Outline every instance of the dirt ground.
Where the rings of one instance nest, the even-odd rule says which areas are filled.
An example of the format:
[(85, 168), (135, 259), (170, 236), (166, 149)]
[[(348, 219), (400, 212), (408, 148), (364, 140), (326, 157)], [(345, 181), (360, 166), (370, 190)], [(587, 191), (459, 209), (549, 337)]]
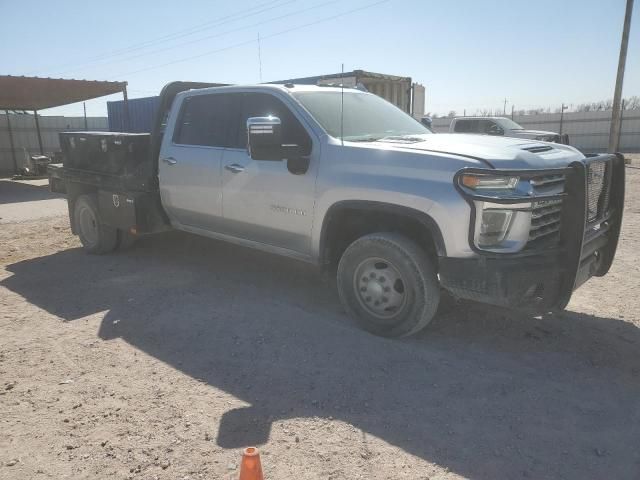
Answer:
[[(17, 196), (0, 183), (0, 296), (0, 478), (236, 479), (242, 446), (259, 445), (266, 479), (621, 479), (640, 479), (640, 168), (627, 167), (627, 206), (618, 256), (608, 277), (593, 279), (577, 291), (566, 313), (539, 319), (466, 303), (450, 306), (422, 334), (406, 340), (387, 340), (364, 333), (343, 313), (334, 288), (304, 264), (178, 232), (143, 239), (132, 251), (105, 256), (86, 256), (70, 232), (64, 211), (43, 202), (52, 200), (41, 187), (25, 186), (26, 194)], [(8, 215), (16, 209), (49, 213), (16, 219)]]

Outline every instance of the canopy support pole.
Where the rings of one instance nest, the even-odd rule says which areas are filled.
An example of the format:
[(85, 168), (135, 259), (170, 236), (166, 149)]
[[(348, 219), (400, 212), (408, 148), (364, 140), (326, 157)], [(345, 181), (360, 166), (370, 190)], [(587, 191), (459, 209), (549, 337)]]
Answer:
[(15, 148), (9, 112), (10, 111), (6, 110), (5, 111), (7, 122), (8, 131), (11, 153), (12, 157), (14, 174), (18, 173), (17, 159), (16, 157)]
[(130, 125), (129, 109), (128, 98), (126, 82), (125, 81), (125, 85), (122, 90), (124, 103), (124, 131), (127, 132), (129, 131)]
[(37, 110), (34, 110), (34, 114), (37, 133), (38, 142), (39, 146), (40, 154), (44, 156), (44, 152), (41, 134)]

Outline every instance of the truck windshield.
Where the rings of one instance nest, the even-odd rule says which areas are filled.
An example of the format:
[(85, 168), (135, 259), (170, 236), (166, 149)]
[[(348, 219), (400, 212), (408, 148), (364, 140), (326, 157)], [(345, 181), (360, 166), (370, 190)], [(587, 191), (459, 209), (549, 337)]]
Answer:
[[(428, 129), (403, 111), (376, 95), (350, 91), (344, 91), (344, 124), (341, 129), (341, 91), (334, 91), (294, 92), (294, 96), (310, 113), (326, 131), (330, 135), (336, 138), (342, 138), (346, 141), (375, 141), (388, 137), (396, 137), (422, 135), (431, 133)], [(343, 138), (340, 131), (344, 132)]]

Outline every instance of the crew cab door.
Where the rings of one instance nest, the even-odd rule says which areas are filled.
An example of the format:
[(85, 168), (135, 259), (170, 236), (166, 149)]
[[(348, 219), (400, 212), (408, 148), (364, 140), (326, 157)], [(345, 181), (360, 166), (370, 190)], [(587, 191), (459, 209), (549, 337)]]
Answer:
[[(310, 253), (310, 239), (313, 216), (315, 185), (319, 151), (319, 145), (313, 146), (312, 136), (292, 110), (280, 99), (269, 93), (243, 93), (239, 121), (235, 124), (236, 134), (234, 146), (225, 150), (222, 159), (223, 168), (222, 177), (223, 212), (226, 230), (232, 235), (245, 239), (306, 254)], [(310, 157), (309, 169), (305, 172), (296, 174), (289, 171), (287, 161), (253, 161), (247, 151), (246, 120), (251, 117), (270, 116), (277, 116), (282, 121), (283, 143), (305, 145)]]
[(174, 226), (182, 225), (215, 230), (222, 218), (222, 193), (221, 162), (224, 149), (227, 144), (229, 129), (228, 108), (231, 100), (229, 94), (193, 94), (185, 97), (180, 107), (172, 112), (162, 143), (159, 161), (159, 178), (160, 192), (163, 206)]

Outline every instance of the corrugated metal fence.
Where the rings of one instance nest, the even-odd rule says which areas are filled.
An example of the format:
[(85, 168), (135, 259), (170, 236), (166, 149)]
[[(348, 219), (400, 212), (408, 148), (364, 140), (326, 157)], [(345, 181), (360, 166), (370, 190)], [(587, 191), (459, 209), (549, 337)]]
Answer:
[[(22, 164), (23, 159), (26, 154), (32, 155), (40, 153), (34, 115), (28, 114), (9, 114), (14, 147), (18, 165)], [(39, 121), (43, 146), (45, 154), (54, 152), (60, 149), (58, 137), (58, 133), (64, 131), (76, 131), (85, 130), (84, 117), (39, 116)], [(13, 173), (13, 165), (7, 120), (7, 116), (3, 112), (0, 116), (0, 174), (6, 175)], [(107, 117), (87, 117), (88, 130), (104, 131), (108, 129)]]
[[(565, 112), (562, 123), (562, 133), (569, 134), (570, 144), (585, 152), (603, 152), (607, 150), (611, 118), (611, 111), (592, 111), (590, 112)], [(620, 139), (620, 151), (628, 153), (633, 152), (640, 152), (640, 110), (625, 110), (623, 116), (622, 127)], [(527, 129), (542, 130), (560, 132), (560, 113), (534, 115), (515, 115), (513, 120)], [(451, 119), (447, 118), (435, 118), (432, 123), (434, 131), (438, 133), (448, 132)]]

